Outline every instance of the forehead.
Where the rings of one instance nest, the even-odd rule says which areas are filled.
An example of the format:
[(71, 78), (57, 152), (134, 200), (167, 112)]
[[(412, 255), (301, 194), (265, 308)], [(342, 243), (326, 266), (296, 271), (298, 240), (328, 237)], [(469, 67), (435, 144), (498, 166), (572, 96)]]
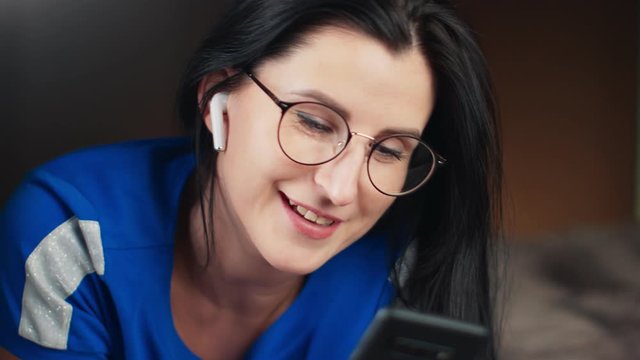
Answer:
[(423, 130), (433, 107), (435, 97), (433, 76), (428, 62), (417, 46), (398, 53), (391, 51), (377, 40), (361, 33), (342, 28), (328, 27), (307, 35), (305, 43), (286, 56), (272, 60), (264, 64), (259, 70), (261, 78), (283, 100), (291, 101), (302, 100), (294, 95), (306, 90), (314, 90), (326, 94), (338, 103), (351, 114), (350, 122), (353, 129), (357, 131), (377, 131), (386, 126), (398, 126)]

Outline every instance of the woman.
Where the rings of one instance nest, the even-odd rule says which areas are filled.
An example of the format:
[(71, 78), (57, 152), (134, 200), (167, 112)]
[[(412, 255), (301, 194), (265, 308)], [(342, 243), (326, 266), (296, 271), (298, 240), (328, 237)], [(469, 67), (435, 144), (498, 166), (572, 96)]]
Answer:
[[(311, 1), (237, 1), (199, 49), (187, 71), (179, 100), (180, 117), (193, 140), (175, 139), (127, 143), (78, 152), (35, 170), (7, 204), (1, 216), (2, 255), (1, 344), (11, 354), (27, 358), (84, 358), (339, 359), (348, 357), (377, 310), (397, 300), (405, 306), (480, 324), (493, 330), (492, 238), (499, 219), (500, 156), (490, 87), (482, 55), (465, 26), (440, 1)], [(496, 357), (492, 339), (483, 358)]]

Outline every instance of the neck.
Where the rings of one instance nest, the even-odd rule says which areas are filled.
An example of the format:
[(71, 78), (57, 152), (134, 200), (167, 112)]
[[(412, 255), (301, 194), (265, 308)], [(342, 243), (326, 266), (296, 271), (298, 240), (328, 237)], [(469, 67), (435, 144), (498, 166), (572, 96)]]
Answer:
[(198, 296), (204, 304), (208, 304), (217, 312), (221, 311), (239, 315), (243, 317), (256, 319), (263, 318), (267, 322), (273, 320), (287, 308), (295, 298), (302, 285), (304, 278), (300, 275), (281, 272), (273, 267), (260, 255), (246, 235), (233, 211), (226, 203), (224, 195), (217, 189), (213, 215), (208, 210), (207, 202), (204, 207), (206, 218), (213, 219), (214, 239), (209, 239), (210, 254), (207, 262), (207, 247), (204, 227), (202, 221), (200, 199), (196, 198), (185, 209), (183, 241), (176, 247), (176, 269), (183, 275), (182, 279)]

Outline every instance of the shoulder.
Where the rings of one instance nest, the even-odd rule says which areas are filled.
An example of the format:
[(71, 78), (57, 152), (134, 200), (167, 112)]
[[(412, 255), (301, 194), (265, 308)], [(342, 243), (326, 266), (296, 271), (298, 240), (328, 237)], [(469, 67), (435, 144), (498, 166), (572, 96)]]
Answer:
[(189, 140), (182, 138), (172, 138), (155, 140), (135, 141), (80, 150), (53, 160), (32, 171), (10, 199), (3, 211), (2, 217), (13, 223), (41, 222), (44, 229), (52, 230), (55, 226), (75, 217), (83, 221), (96, 221), (104, 231), (132, 231), (134, 223), (142, 226), (171, 216), (182, 188), (194, 166)]
[(81, 190), (90, 191), (94, 189), (102, 189), (110, 185), (114, 187), (132, 183), (146, 182), (154, 180), (154, 176), (169, 174), (179, 165), (192, 166), (190, 143), (186, 138), (168, 138), (151, 140), (133, 141), (95, 147), (81, 150), (62, 156), (39, 167), (30, 174), (30, 178), (39, 178), (53, 176), (62, 181), (66, 181)]
[(41, 166), (40, 169), (51, 170), (59, 170), (65, 172), (73, 172), (74, 167), (78, 164), (94, 168), (109, 167), (126, 168), (138, 161), (148, 159), (156, 158), (160, 160), (184, 155), (190, 151), (190, 142), (187, 138), (179, 137), (174, 138), (167, 138), (127, 141), (118, 143), (96, 146), (75, 151), (53, 160)]
[(110, 261), (109, 249), (124, 249), (154, 246), (165, 248), (172, 240), (167, 224), (175, 220), (175, 213), (182, 188), (194, 166), (188, 139), (165, 139), (124, 143), (83, 150), (64, 156), (45, 164), (31, 172), (0, 211), (0, 319), (0, 345), (13, 349), (39, 349), (25, 341), (48, 348), (91, 352), (95, 355), (107, 353), (109, 346), (109, 320), (106, 316), (109, 306), (102, 280)]
[(188, 139), (164, 139), (132, 142), (86, 149), (64, 156), (45, 164), (31, 172), (13, 194), (0, 211), (0, 244), (1, 256), (13, 254), (13, 259), (26, 259), (29, 254), (35, 253), (45, 239), (55, 239), (59, 243), (64, 236), (81, 237), (90, 250), (93, 238), (100, 238), (99, 245), (110, 248), (146, 246), (166, 241), (167, 228), (162, 226), (175, 218), (175, 213), (182, 189), (194, 166)]

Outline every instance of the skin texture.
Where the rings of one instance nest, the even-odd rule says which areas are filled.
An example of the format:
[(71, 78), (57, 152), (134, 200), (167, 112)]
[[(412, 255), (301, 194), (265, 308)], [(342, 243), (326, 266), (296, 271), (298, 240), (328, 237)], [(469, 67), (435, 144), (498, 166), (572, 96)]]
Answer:
[[(394, 199), (378, 192), (369, 182), (366, 171), (367, 139), (354, 137), (344, 152), (331, 162), (318, 166), (303, 166), (290, 161), (277, 146), (277, 127), (281, 111), (263, 91), (248, 80), (229, 94), (225, 119), (227, 123), (227, 150), (218, 154), (217, 177), (210, 191), (214, 191), (214, 250), (209, 266), (204, 270), (198, 266), (206, 252), (203, 242), (203, 232), (197, 199), (184, 209), (183, 229), (176, 250), (172, 289), (172, 308), (176, 329), (189, 348), (203, 358), (231, 359), (240, 357), (255, 338), (288, 307), (301, 287), (304, 278), (368, 231), (391, 205)], [(428, 64), (417, 47), (396, 55), (368, 36), (340, 28), (325, 28), (310, 35), (305, 44), (287, 56), (268, 61), (255, 71), (255, 75), (283, 101), (323, 101), (308, 91), (320, 92), (347, 112), (346, 118), (352, 130), (375, 137), (383, 135), (389, 128), (406, 128), (422, 133), (434, 105), (434, 81)], [(300, 232), (294, 225), (282, 200), (282, 194), (295, 202), (304, 204), (340, 220), (335, 232), (326, 239), (314, 239)], [(200, 86), (200, 94), (228, 74), (209, 75)], [(205, 123), (210, 126), (209, 114), (205, 112)]]

